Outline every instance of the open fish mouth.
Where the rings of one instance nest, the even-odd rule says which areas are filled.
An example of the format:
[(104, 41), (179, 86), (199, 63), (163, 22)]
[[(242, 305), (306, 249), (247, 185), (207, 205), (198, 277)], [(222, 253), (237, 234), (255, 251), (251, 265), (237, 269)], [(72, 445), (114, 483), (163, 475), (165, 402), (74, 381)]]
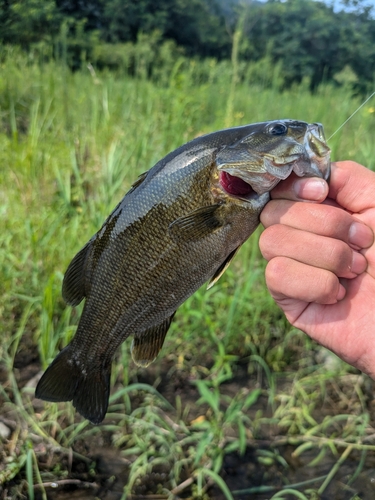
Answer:
[(300, 177), (319, 177), (328, 181), (330, 174), (330, 150), (326, 143), (323, 126), (319, 123), (306, 124), (305, 134), (297, 139), (284, 138), (284, 145), (281, 139), (275, 152), (269, 151), (265, 153), (248, 149), (248, 163), (244, 160), (239, 161), (234, 158), (232, 163), (226, 154), (224, 163), (218, 156), (219, 182), (223, 190), (228, 194), (246, 200), (253, 199), (255, 195), (260, 195), (270, 191), (282, 180), (286, 179), (293, 172)]
[(256, 194), (256, 193), (250, 183), (247, 182), (240, 177), (233, 175), (226, 171), (221, 171), (219, 174), (219, 180), (220, 184), (227, 193), (234, 196), (245, 197), (249, 197)]

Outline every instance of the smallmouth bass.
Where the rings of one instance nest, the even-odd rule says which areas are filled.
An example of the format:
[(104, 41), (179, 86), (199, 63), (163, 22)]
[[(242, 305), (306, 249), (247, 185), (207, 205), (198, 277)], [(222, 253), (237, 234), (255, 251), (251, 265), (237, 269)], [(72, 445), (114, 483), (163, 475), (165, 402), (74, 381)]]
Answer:
[(63, 298), (69, 305), (76, 306), (85, 298), (85, 304), (75, 336), (69, 345), (63, 349), (43, 374), (36, 389), (36, 397), (52, 402), (71, 401), (80, 414), (96, 425), (104, 419), (108, 405), (111, 364), (115, 351), (129, 335), (133, 335), (132, 356), (136, 364), (146, 366), (155, 359), (162, 346), (176, 309), (206, 281), (212, 286), (225, 271), (238, 249), (258, 226), (260, 213), (270, 198), (269, 192), (280, 180), (285, 179), (294, 171), (298, 176), (317, 176), (328, 180), (330, 171), (330, 151), (326, 144), (322, 125), (293, 120), (276, 120), (222, 130), (195, 139), (170, 153), (136, 181), (99, 230), (72, 260), (66, 272), (63, 283)]

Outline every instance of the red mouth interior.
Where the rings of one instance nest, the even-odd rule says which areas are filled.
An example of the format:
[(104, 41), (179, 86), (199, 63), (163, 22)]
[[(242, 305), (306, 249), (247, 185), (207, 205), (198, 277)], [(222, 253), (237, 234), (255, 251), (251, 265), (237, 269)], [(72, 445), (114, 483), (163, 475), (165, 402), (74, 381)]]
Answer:
[(254, 192), (251, 186), (245, 182), (245, 181), (238, 177), (233, 176), (225, 171), (221, 171), (219, 179), (221, 185), (227, 193), (234, 195), (241, 196), (245, 196), (249, 195)]

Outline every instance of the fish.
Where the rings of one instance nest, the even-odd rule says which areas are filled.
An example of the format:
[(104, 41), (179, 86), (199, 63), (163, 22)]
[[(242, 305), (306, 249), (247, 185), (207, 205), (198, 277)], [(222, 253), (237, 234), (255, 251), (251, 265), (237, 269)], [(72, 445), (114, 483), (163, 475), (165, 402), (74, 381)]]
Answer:
[(70, 401), (81, 415), (96, 425), (104, 419), (108, 407), (112, 359), (117, 349), (126, 338), (132, 335), (131, 356), (137, 365), (146, 367), (155, 359), (161, 349), (175, 312), (182, 303), (207, 281), (211, 287), (222, 276), (238, 250), (258, 226), (260, 213), (270, 198), (270, 190), (293, 172), (298, 176), (317, 176), (328, 180), (330, 173), (330, 153), (321, 124), (287, 119), (262, 122), (221, 130), (198, 137), (171, 152), (138, 178), (98, 231), (75, 256), (68, 267), (63, 280), (62, 294), (67, 305), (76, 306), (85, 298), (85, 303), (75, 336), (60, 352), (43, 374), (36, 388), (36, 397), (49, 402)]

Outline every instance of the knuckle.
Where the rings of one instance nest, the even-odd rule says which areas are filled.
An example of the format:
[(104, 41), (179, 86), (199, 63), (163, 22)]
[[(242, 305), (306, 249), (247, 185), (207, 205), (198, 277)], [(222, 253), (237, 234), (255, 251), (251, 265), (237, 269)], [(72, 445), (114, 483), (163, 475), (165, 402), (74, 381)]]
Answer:
[(276, 256), (276, 251), (280, 252), (279, 245), (281, 240), (283, 236), (284, 230), (282, 226), (278, 224), (276, 224), (265, 229), (261, 235), (259, 240), (259, 244), (260, 250), (264, 258), (269, 261), (271, 259)]
[(271, 200), (263, 209), (260, 215), (260, 220), (264, 227), (267, 228), (273, 224), (275, 219), (274, 203)]
[(349, 230), (350, 222), (347, 215), (343, 210), (339, 210), (335, 207), (324, 206), (321, 212), (321, 221), (323, 229), (323, 233), (327, 235), (332, 236), (337, 235), (335, 236), (343, 240), (347, 240)]
[(282, 199), (275, 199), (268, 202), (262, 211), (260, 217), (261, 222), (266, 228), (275, 224), (280, 223), (282, 216), (286, 213), (292, 202)]
[(335, 303), (339, 287), (339, 281), (336, 275), (327, 271), (323, 273), (322, 272), (320, 280), (321, 282), (319, 287), (320, 291), (318, 303), (325, 304)]
[(276, 257), (271, 259), (267, 265), (265, 273), (266, 281), (267, 285), (271, 288), (277, 288), (277, 286), (282, 280), (284, 276), (286, 269), (286, 259), (282, 257)]
[(352, 260), (352, 252), (346, 243), (340, 240), (336, 240), (332, 239), (330, 242), (331, 247), (329, 253), (327, 260), (328, 262), (328, 268), (335, 272), (336, 274), (341, 275), (349, 273)]
[(357, 167), (361, 167), (361, 165), (359, 163), (352, 160), (347, 160), (343, 162), (348, 169), (352, 169)]

